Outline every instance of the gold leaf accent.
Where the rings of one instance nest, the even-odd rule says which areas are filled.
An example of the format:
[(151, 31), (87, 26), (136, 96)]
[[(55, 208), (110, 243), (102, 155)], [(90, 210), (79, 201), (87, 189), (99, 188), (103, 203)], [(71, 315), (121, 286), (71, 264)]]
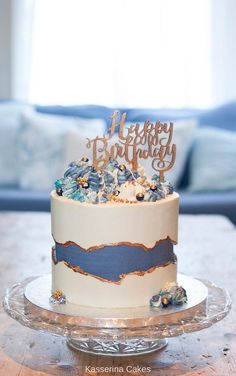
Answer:
[(94, 246), (87, 248), (85, 248), (81, 246), (75, 242), (72, 241), (68, 241), (64, 243), (58, 243), (54, 238), (55, 243), (56, 243), (61, 246), (66, 247), (67, 247), (71, 245), (75, 245), (81, 249), (86, 252), (89, 252), (97, 250), (102, 249), (109, 246), (109, 247), (113, 247), (121, 245), (125, 245), (135, 247), (141, 247), (146, 251), (150, 251), (157, 246), (166, 241), (168, 241), (174, 245), (178, 244), (177, 243), (177, 242), (173, 240), (168, 236), (167, 237), (156, 242), (154, 246), (152, 247), (147, 247), (143, 244), (141, 243), (121, 242), (109, 244), (103, 244), (98, 246)]

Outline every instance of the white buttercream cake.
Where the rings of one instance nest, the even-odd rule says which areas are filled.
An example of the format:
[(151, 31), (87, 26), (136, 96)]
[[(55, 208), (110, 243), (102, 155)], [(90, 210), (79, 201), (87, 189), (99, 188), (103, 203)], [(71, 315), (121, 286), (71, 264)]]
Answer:
[(170, 183), (163, 181), (155, 174), (150, 178), (146, 176), (144, 171), (140, 166), (135, 173), (128, 166), (120, 165), (114, 160), (110, 160), (107, 166), (102, 170), (95, 169), (86, 157), (81, 160), (70, 164), (63, 178), (55, 182), (56, 189), (51, 193), (51, 205), (52, 233), (55, 243), (52, 252), (52, 290), (54, 295), (63, 296), (64, 300), (76, 304), (94, 307), (135, 307), (148, 305), (151, 298), (168, 284), (176, 284), (177, 270), (177, 260), (173, 250), (173, 245), (177, 243), (178, 227), (179, 195), (174, 192)]

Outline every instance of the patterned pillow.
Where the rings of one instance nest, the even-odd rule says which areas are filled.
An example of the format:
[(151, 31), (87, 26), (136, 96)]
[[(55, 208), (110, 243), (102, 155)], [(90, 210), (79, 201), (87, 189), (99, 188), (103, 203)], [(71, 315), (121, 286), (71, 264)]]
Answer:
[(19, 135), (21, 115), (22, 111), (25, 110), (26, 106), (10, 103), (2, 103), (0, 106), (0, 186), (17, 186), (18, 182), (17, 161), (17, 142)]
[[(53, 188), (53, 184), (56, 179), (62, 175), (69, 161), (66, 157), (66, 139), (69, 132), (73, 131), (77, 131), (86, 138), (86, 132), (96, 134), (103, 133), (105, 129), (105, 121), (97, 119), (82, 119), (74, 117), (68, 117), (40, 114), (33, 111), (27, 111), (22, 116), (22, 121), (19, 140), (18, 154), (19, 164), (19, 180), (21, 189), (42, 190), (49, 190)], [(78, 158), (80, 154), (78, 150)]]

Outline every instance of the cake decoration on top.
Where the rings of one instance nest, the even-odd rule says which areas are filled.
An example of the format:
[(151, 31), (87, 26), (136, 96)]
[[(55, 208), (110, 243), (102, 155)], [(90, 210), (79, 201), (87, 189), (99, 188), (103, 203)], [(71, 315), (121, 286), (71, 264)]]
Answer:
[(70, 163), (68, 169), (66, 170), (63, 178), (56, 180), (55, 185), (56, 191), (59, 196), (62, 196), (82, 202), (93, 203), (93, 204), (104, 203), (108, 201), (124, 203), (133, 203), (142, 201), (153, 202), (160, 200), (173, 193), (173, 186), (167, 181), (160, 181), (159, 177), (155, 174), (150, 178), (146, 177), (144, 170), (139, 166), (135, 175), (129, 167), (118, 165), (115, 160), (110, 159), (106, 167), (102, 170), (98, 170), (93, 167), (91, 161), (84, 162), (83, 160)]
[[(93, 158), (91, 162), (87, 157), (83, 157), (80, 161), (71, 162), (64, 174), (63, 178), (56, 180), (55, 185), (56, 191), (59, 196), (62, 196), (82, 202), (93, 203), (93, 204), (104, 203), (108, 201), (126, 203), (135, 203), (143, 201), (152, 202), (165, 198), (169, 194), (173, 194), (173, 187), (164, 177), (164, 172), (169, 170), (175, 162), (176, 150), (175, 144), (171, 144), (173, 133), (173, 124), (168, 125), (159, 121), (154, 123), (146, 121), (142, 128), (140, 124), (132, 124), (129, 128), (125, 128), (126, 113), (122, 114), (119, 122), (118, 117), (119, 113), (115, 112), (112, 116), (112, 123), (107, 135), (88, 140), (87, 147), (92, 149)], [(145, 170), (140, 166), (139, 159), (152, 159), (152, 168), (157, 172), (150, 178), (145, 175)], [(118, 133), (118, 138), (114, 144), (110, 143), (117, 129)], [(126, 163), (119, 164), (117, 159), (123, 159)]]
[[(159, 172), (160, 180), (164, 180), (164, 172), (170, 170), (174, 164), (176, 156), (176, 145), (172, 144), (173, 132), (173, 123), (168, 124), (157, 121), (155, 123), (150, 121), (145, 121), (142, 127), (139, 123), (133, 124), (129, 127), (125, 127), (126, 113), (122, 114), (119, 121), (119, 112), (115, 111), (111, 118), (111, 127), (108, 131), (108, 134), (101, 137), (98, 136), (93, 139), (88, 139), (87, 147), (92, 148), (93, 160), (93, 166), (96, 168), (104, 168), (108, 163), (110, 159), (116, 160), (120, 158), (124, 159), (127, 164), (131, 166), (132, 170), (136, 172), (139, 165), (139, 160), (151, 158), (152, 162), (152, 167), (155, 171)], [(111, 141), (116, 134), (118, 136), (113, 144)]]

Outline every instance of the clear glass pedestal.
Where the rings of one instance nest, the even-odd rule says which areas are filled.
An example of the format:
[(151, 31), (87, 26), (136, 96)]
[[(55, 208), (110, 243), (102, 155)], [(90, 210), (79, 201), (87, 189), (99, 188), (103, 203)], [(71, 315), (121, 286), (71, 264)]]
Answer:
[(116, 356), (126, 356), (144, 354), (159, 350), (167, 345), (167, 338), (177, 336), (182, 334), (201, 330), (210, 326), (224, 318), (230, 310), (231, 300), (227, 291), (206, 280), (201, 280), (179, 274), (178, 281), (187, 291), (188, 303), (181, 306), (172, 306), (165, 308), (152, 308), (148, 306), (135, 308), (107, 309), (86, 307), (68, 303), (60, 305), (48, 303), (51, 292), (51, 275), (33, 276), (15, 285), (6, 292), (3, 305), (7, 313), (14, 319), (26, 326), (36, 330), (49, 331), (54, 334), (67, 337), (67, 344), (74, 349), (93, 354)]

